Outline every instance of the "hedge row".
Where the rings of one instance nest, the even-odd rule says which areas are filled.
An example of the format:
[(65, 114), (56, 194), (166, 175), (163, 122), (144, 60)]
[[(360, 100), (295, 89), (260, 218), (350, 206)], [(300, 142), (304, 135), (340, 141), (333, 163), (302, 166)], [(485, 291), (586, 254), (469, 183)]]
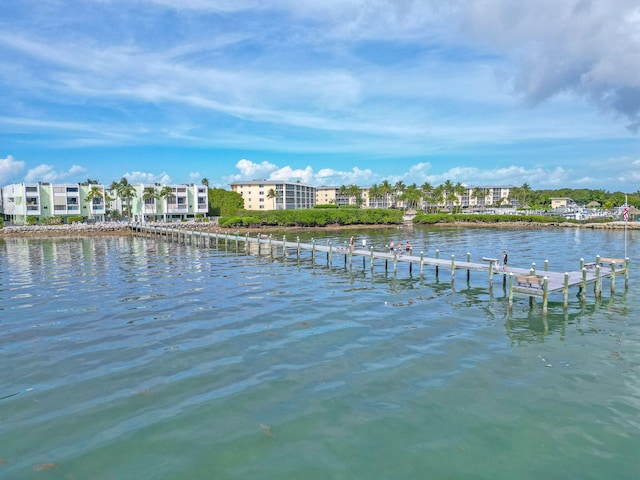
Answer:
[(221, 227), (258, 226), (274, 226), (287, 227), (291, 226), (312, 227), (320, 227), (330, 225), (351, 225), (362, 224), (367, 225), (386, 224), (393, 225), (402, 223), (402, 212), (397, 210), (381, 209), (306, 209), (300, 210), (257, 211), (243, 211), (236, 216), (220, 218), (219, 223)]

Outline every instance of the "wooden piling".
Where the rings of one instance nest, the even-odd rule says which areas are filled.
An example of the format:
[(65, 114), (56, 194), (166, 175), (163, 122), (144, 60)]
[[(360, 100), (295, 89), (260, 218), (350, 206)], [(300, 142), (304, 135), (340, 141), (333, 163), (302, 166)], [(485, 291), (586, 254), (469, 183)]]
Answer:
[[(513, 283), (514, 275), (511, 271), (509, 274), (509, 292), (508, 296), (509, 304), (509, 312), (511, 312), (513, 307)], [(492, 272), (493, 268), (493, 264), (491, 264), (490, 268), (490, 272)]]
[(613, 295), (615, 291), (615, 276), (616, 278), (615, 262), (612, 261), (610, 264), (611, 273), (610, 277), (611, 281), (611, 294), (613, 297)]

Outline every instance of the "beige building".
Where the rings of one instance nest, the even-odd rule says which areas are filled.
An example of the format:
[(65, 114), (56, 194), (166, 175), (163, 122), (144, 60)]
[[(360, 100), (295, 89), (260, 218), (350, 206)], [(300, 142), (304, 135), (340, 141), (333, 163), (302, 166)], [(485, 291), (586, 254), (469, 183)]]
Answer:
[(572, 199), (568, 197), (558, 197), (556, 198), (550, 198), (551, 204), (551, 209), (561, 209), (574, 208), (576, 205)]
[(244, 207), (248, 210), (273, 210), (306, 209), (313, 208), (316, 203), (316, 187), (298, 182), (290, 182), (275, 180), (260, 179), (256, 180), (234, 182), (230, 184), (231, 190), (241, 195), (244, 201)]

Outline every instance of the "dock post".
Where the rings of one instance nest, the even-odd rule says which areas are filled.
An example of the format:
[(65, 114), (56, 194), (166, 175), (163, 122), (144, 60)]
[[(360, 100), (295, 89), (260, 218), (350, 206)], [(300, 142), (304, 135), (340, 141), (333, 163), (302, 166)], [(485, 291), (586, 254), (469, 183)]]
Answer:
[[(470, 256), (471, 256), (470, 252), (467, 252), (466, 259), (467, 263), (470, 263)], [(467, 272), (467, 281), (471, 280), (470, 279), (470, 270), (468, 267)]]
[(544, 275), (543, 282), (543, 315), (546, 315), (548, 310), (548, 277)]
[(261, 252), (261, 235), (259, 234), (257, 234), (257, 249), (258, 251), (257, 255), (260, 256)]
[[(509, 272), (509, 292), (508, 296), (509, 304), (509, 312), (511, 312), (513, 307), (513, 272)], [(490, 267), (490, 274), (492, 271), (492, 267)]]
[(312, 248), (311, 253), (312, 267), (314, 266), (315, 256), (315, 238), (312, 238)]
[(286, 235), (283, 235), (283, 259), (286, 259)]
[(531, 275), (536, 275), (536, 263), (534, 262), (532, 262), (531, 268), (530, 272), (531, 270)]
[(601, 297), (601, 276), (600, 265), (597, 264), (596, 267), (596, 274), (595, 272), (596, 277), (594, 290), (596, 299)]
[(372, 245), (370, 248), (370, 256), (371, 254), (370, 261), (370, 268), (373, 273), (374, 263), (374, 250)]
[(563, 299), (563, 303), (564, 309), (567, 309), (568, 307), (569, 284), (569, 273), (565, 271), (564, 276)]
[(452, 254), (451, 257), (451, 276), (452, 282), (455, 278), (455, 255)]
[(329, 249), (327, 253), (327, 265), (330, 266), (332, 265), (332, 242), (330, 241), (328, 242), (329, 248)]
[(420, 271), (421, 275), (423, 273), (424, 265), (424, 253), (422, 250), (420, 253)]
[(394, 249), (393, 265), (393, 269), (394, 275), (397, 271), (397, 258), (398, 254), (397, 249)]
[(228, 244), (228, 236), (226, 233), (224, 237), (224, 242), (225, 250), (227, 250)]
[(300, 239), (298, 235), (297, 238), (297, 256), (298, 262), (300, 259), (300, 251), (301, 253), (300, 246)]
[(549, 263), (548, 259), (545, 259), (544, 264), (544, 271), (547, 272), (549, 271)]
[(582, 281), (580, 289), (581, 289), (581, 300), (583, 303), (586, 302), (586, 293), (587, 275), (587, 271), (585, 267), (583, 267), (582, 270)]
[(600, 265), (601, 258), (600, 255), (596, 255), (596, 265)]
[[(245, 249), (248, 254), (250, 253), (250, 244), (249, 239), (249, 235), (248, 231), (245, 235)], [(211, 243), (211, 239), (209, 237), (209, 244)]]
[(615, 281), (616, 273), (615, 266), (615, 262), (611, 262), (610, 266), (611, 272), (611, 293), (612, 297), (615, 291)]
[(489, 287), (491, 288), (493, 285), (494, 265), (494, 264), (495, 263), (491, 262), (489, 264)]
[[(437, 280), (439, 271), (439, 267), (436, 261), (435, 271), (436, 277)], [(440, 250), (436, 249), (435, 254), (435, 259), (438, 260), (439, 258), (439, 251)]]
[(580, 265), (579, 267), (581, 272), (584, 267), (584, 258), (581, 258), (580, 261)]
[(625, 291), (629, 290), (628, 289), (629, 277), (629, 266), (630, 262), (629, 257), (626, 257), (625, 260)]
[(272, 258), (273, 258), (273, 241), (272, 234), (270, 234), (268, 238), (269, 252), (269, 257)]

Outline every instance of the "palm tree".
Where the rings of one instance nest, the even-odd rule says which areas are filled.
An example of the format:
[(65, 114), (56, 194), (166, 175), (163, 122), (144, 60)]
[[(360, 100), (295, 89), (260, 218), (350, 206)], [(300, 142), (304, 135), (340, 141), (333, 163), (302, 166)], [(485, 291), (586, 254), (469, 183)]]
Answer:
[(419, 202), (422, 197), (422, 190), (418, 188), (416, 184), (414, 183), (406, 187), (406, 188), (399, 198), (402, 200), (407, 208), (416, 208)]
[(532, 193), (532, 190), (530, 186), (526, 183), (525, 183), (520, 187), (523, 197), (522, 206), (526, 205), (527, 201), (527, 197)]
[(482, 208), (484, 207), (485, 203), (485, 189), (481, 187), (476, 187), (472, 189), (471, 197), (475, 199), (476, 199), (476, 205)]
[(207, 187), (209, 187), (209, 182), (208, 177), (207, 179), (206, 177), (201, 179), (201, 184)]
[(420, 187), (420, 191), (422, 199), (421, 209), (425, 210), (425, 204), (430, 205), (434, 203), (434, 189), (432, 185), (426, 180)]
[(281, 198), (281, 193), (276, 190), (272, 188), (267, 192), (266, 198), (274, 200), (273, 201), (273, 208), (275, 211), (276, 207), (276, 201)]
[(131, 222), (132, 210), (132, 204), (133, 198), (137, 196), (134, 186), (128, 182), (126, 178), (123, 177), (121, 180), (119, 190), (118, 188), (118, 193), (125, 203), (129, 220)]
[(432, 190), (431, 197), (433, 201), (434, 207), (434, 212), (436, 212), (440, 209), (438, 208), (443, 205), (445, 197), (444, 187), (443, 185), (439, 185)]
[(376, 184), (374, 184), (370, 187), (369, 192), (370, 206), (378, 209), (379, 205), (378, 202), (384, 195), (383, 188)]
[(155, 221), (156, 207), (156, 201), (157, 195), (154, 187), (145, 187), (143, 193), (144, 209), (143, 214), (146, 213), (147, 205), (151, 206), (151, 209), (154, 215), (154, 219)]
[(349, 199), (354, 198), (354, 203), (359, 206), (361, 206), (362, 202), (362, 193), (361, 188), (354, 184), (352, 184), (347, 187), (347, 194), (349, 198)]
[(404, 192), (406, 187), (403, 181), (399, 179), (395, 184), (393, 188), (394, 192), (394, 207), (398, 206), (397, 205), (397, 200)]
[(393, 189), (393, 187), (388, 180), (384, 180), (381, 184), (380, 187), (385, 200), (385, 206), (388, 207), (391, 205), (391, 201), (389, 200), (393, 198), (394, 187)]
[(176, 198), (172, 188), (168, 186), (163, 186), (158, 192), (156, 196), (159, 200), (164, 200), (164, 222), (167, 223), (168, 200), (170, 198)]
[(447, 205), (452, 213), (453, 210), (453, 202), (457, 199), (455, 195), (455, 186), (451, 180), (446, 180), (442, 185), (443, 195), (446, 207)]
[[(101, 203), (104, 205), (106, 202), (104, 188), (98, 186), (96, 182), (95, 184), (88, 182), (92, 186), (86, 197), (84, 201), (87, 202), (91, 202), (92, 205), (100, 205)], [(93, 218), (93, 209), (91, 209), (91, 218)], [(95, 199), (101, 200), (103, 202), (93, 200)]]

